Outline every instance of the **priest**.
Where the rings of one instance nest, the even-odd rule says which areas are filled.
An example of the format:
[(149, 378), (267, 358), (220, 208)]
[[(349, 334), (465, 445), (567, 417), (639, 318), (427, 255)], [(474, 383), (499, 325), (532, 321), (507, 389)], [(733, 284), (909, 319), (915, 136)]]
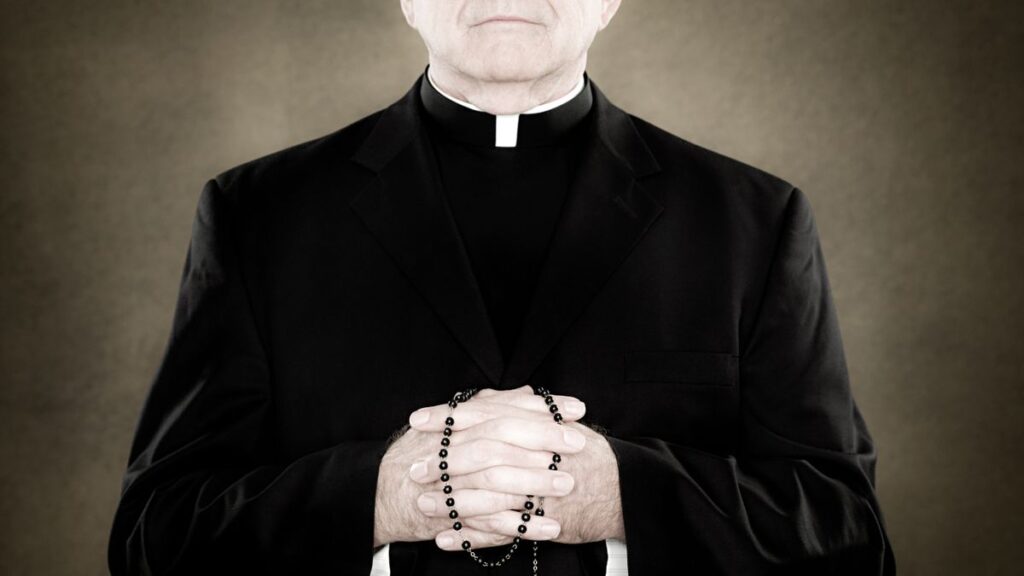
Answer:
[(894, 575), (895, 566), (874, 486), (875, 447), (851, 393), (838, 323), (812, 210), (804, 192), (781, 178), (681, 139), (613, 105), (586, 71), (587, 48), (619, 8), (619, 0), (472, 1), (401, 0), (402, 13), (427, 46), (428, 64), (404, 96), (391, 105), (327, 135), (232, 168), (207, 181), (199, 198), (170, 338), (138, 423), (108, 548), (111, 574), (354, 574), (358, 575), (563, 574)]

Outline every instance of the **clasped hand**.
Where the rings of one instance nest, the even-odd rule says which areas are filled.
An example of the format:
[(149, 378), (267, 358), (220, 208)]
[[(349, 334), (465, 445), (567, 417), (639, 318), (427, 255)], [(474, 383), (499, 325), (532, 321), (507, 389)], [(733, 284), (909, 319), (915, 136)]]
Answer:
[[(476, 549), (512, 543), (521, 522), (527, 494), (545, 497), (545, 516), (532, 515), (523, 539), (578, 543), (623, 536), (616, 459), (604, 437), (578, 422), (586, 412), (585, 403), (568, 396), (553, 396), (564, 419), (561, 425), (555, 423), (544, 400), (527, 385), (513, 390), (483, 389), (451, 413), (447, 404), (422, 408), (409, 415), (410, 428), (390, 446), (382, 462), (378, 483), (375, 545), (396, 541), (415, 541), (433, 539), (442, 550), (461, 551), (461, 542), (468, 539)], [(446, 462), (452, 493), (445, 495), (440, 477), (440, 440), (447, 416), (452, 415), (455, 421)], [(463, 528), (455, 532), (446, 499), (453, 497)], [(563, 456), (557, 471), (547, 469), (555, 452)]]

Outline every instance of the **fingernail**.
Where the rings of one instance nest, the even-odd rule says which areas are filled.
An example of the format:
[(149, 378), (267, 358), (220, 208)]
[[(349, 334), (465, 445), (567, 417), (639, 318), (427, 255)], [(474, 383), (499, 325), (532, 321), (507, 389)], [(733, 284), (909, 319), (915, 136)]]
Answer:
[(556, 523), (546, 523), (541, 526), (540, 531), (542, 536), (553, 538), (553, 537), (557, 536), (560, 531), (560, 525)]
[(429, 419), (429, 411), (421, 409), (412, 413), (409, 418), (409, 422), (411, 426), (418, 426), (426, 423)]
[(569, 415), (576, 416), (580, 416), (584, 414), (586, 408), (584, 403), (577, 400), (569, 399), (564, 402), (564, 409)]
[(454, 539), (450, 536), (445, 535), (438, 538), (438, 542), (441, 547), (448, 547), (454, 545)]
[(573, 448), (582, 448), (586, 441), (585, 437), (580, 433), (570, 429), (563, 432), (563, 437), (566, 444)]
[(420, 495), (417, 500), (417, 504), (420, 510), (425, 513), (430, 514), (436, 512), (436, 503), (433, 498), (425, 495)]
[(560, 475), (553, 479), (552, 484), (557, 491), (569, 493), (568, 492), (573, 488), (574, 482), (572, 478), (564, 475)]
[(416, 479), (420, 479), (424, 477), (427, 473), (427, 468), (426, 461), (422, 461), (415, 462), (410, 468), (409, 473), (412, 478)]

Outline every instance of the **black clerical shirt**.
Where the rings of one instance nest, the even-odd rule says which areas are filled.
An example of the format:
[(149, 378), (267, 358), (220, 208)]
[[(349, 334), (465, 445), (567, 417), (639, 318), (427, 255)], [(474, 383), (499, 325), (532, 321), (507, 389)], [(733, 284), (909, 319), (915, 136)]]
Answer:
[(428, 119), (428, 133), (434, 145), (445, 195), (466, 248), (498, 341), (507, 362), (515, 345), (532, 296), (545, 255), (575, 171), (582, 137), (591, 125), (589, 119), (593, 101), (588, 78), (584, 73), (582, 89), (555, 107), (538, 112), (502, 117), (460, 103), (443, 93), (430, 81), (421, 82), (420, 97)]
[[(580, 84), (562, 98), (518, 115), (500, 116), (488, 113), (441, 92), (429, 79), (429, 67), (419, 90), (428, 132), (435, 154), (446, 202), (453, 215), (507, 365), (527, 313), (546, 253), (573, 179), (584, 139), (593, 127), (593, 97), (588, 75), (584, 73)], [(604, 576), (609, 556), (605, 541), (578, 545), (544, 542), (539, 552), (541, 572), (566, 576), (584, 576), (591, 565), (590, 576)], [(461, 554), (440, 551), (432, 541), (420, 542), (415, 572), (429, 576), (447, 574), (471, 562)], [(503, 574), (528, 574), (531, 570), (532, 552), (526, 545), (505, 565)], [(491, 556), (507, 550), (508, 546), (489, 551)], [(405, 563), (407, 558), (391, 556), (393, 562)], [(497, 573), (497, 569), (480, 571)]]

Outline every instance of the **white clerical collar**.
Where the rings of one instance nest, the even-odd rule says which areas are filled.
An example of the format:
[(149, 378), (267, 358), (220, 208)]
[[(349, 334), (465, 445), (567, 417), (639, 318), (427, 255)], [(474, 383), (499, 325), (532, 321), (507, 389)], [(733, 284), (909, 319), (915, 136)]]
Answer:
[[(516, 147), (518, 136), (519, 114), (510, 114), (502, 115), (495, 115), (495, 147)], [(521, 114), (534, 114), (550, 110), (571, 100), (583, 90), (585, 83), (585, 77), (581, 74), (580, 79), (572, 90), (562, 97), (534, 107)], [(432, 79), (428, 68), (427, 73), (428, 81), (437, 91), (448, 99), (460, 105), (475, 111), (484, 112), (482, 109), (470, 103), (454, 97), (443, 91)]]

